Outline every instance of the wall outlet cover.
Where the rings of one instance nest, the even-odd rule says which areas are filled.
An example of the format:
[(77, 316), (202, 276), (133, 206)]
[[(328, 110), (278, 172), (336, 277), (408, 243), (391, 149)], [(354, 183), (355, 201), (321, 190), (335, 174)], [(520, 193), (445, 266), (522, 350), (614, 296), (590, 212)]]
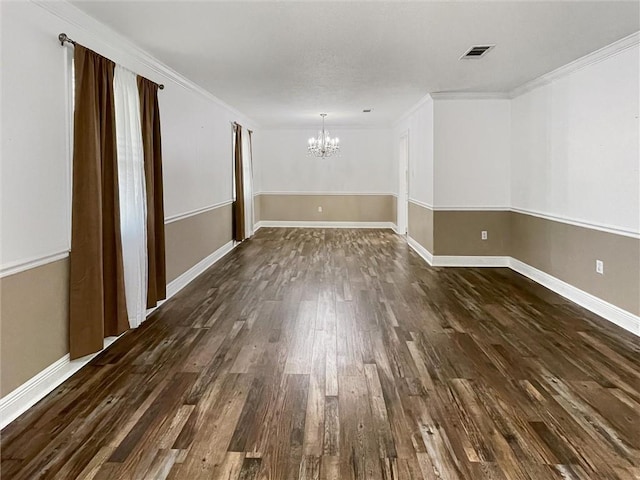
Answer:
[(488, 238), (488, 232), (486, 231), (482, 231), (481, 234), (481, 239), (483, 240), (487, 240)]
[(596, 260), (596, 273), (600, 274), (604, 274), (604, 265), (603, 261), (599, 260)]

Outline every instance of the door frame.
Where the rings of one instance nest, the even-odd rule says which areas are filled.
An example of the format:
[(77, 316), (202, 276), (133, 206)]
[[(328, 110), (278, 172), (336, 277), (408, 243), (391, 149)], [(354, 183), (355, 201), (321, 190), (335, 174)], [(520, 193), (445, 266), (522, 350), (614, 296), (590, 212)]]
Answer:
[(410, 196), (409, 191), (410, 184), (409, 177), (409, 162), (410, 158), (409, 149), (409, 138), (410, 132), (407, 130), (399, 136), (398, 151), (398, 177), (399, 181), (398, 186), (397, 217), (397, 232), (402, 235), (408, 234), (408, 205)]

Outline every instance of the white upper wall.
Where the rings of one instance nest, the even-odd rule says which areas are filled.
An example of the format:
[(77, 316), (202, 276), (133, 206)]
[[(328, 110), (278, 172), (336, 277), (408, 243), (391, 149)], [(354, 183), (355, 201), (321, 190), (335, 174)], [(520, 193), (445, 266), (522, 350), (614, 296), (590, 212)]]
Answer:
[(329, 123), (326, 127), (332, 137), (340, 138), (340, 154), (327, 158), (316, 158), (307, 154), (308, 139), (313, 136), (317, 136), (318, 129), (263, 129), (254, 139), (254, 167), (257, 171), (256, 192), (349, 193), (393, 193), (397, 191), (392, 143), (391, 129), (331, 128)]
[(434, 105), (434, 154), (435, 158), (434, 207), (457, 207), (461, 208), (474, 207), (508, 207), (510, 200), (510, 103), (508, 99), (436, 99)]
[(61, 47), (57, 39), (58, 33), (65, 32), (73, 39), (136, 72), (165, 85), (159, 96), (162, 129), (165, 207), (166, 217), (184, 213), (231, 199), (231, 121), (237, 121), (247, 127), (252, 127), (246, 118), (212, 98), (182, 85), (155, 70), (132, 53), (126, 41), (66, 3), (47, 4), (47, 8), (59, 8), (73, 16), (72, 21), (66, 21), (32, 2), (2, 2), (1, 29), (2, 59), (1, 110), (2, 128), (0, 195), (1, 230), (0, 234), (1, 262), (4, 268), (68, 250), (70, 245), (70, 195), (69, 100), (66, 78), (69, 69), (67, 55), (72, 55), (71, 47)]
[(163, 148), (163, 167), (165, 210), (165, 216), (170, 217), (230, 200), (232, 196), (232, 122), (237, 121), (247, 128), (253, 128), (252, 124), (243, 117), (193, 91), (177, 87), (170, 89), (166, 88), (159, 93)]
[[(434, 103), (431, 97), (427, 96), (415, 107), (397, 123), (394, 129), (394, 138), (396, 165), (396, 173), (395, 182), (398, 183), (397, 169), (399, 150), (399, 138), (407, 133), (409, 137), (409, 199), (432, 206), (434, 202), (434, 139), (433, 134), (434, 130)], [(398, 187), (396, 184), (396, 192)]]
[(632, 47), (515, 98), (512, 102), (513, 127), (511, 191), (512, 207), (559, 217), (638, 233), (640, 229), (640, 159), (639, 142), (639, 46)]
[(70, 215), (68, 206), (70, 182), (68, 155), (67, 98), (65, 51), (56, 40), (62, 23), (32, 3), (2, 2), (1, 29), (2, 66), (1, 71), (1, 132), (2, 136), (0, 166), (1, 257), (2, 265), (60, 252), (69, 248)]

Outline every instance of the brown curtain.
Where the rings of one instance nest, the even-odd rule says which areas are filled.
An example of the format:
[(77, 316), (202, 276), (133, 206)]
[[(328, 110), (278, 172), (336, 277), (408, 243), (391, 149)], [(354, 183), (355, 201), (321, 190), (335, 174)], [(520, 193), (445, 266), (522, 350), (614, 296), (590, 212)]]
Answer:
[(245, 240), (245, 217), (244, 190), (242, 160), (242, 128), (239, 124), (234, 124), (234, 175), (236, 198), (233, 204), (233, 228), (234, 240), (239, 242)]
[(142, 131), (147, 202), (147, 239), (148, 275), (147, 309), (156, 306), (158, 301), (166, 298), (165, 236), (164, 225), (163, 190), (161, 138), (158, 98), (158, 85), (138, 75), (137, 79), (140, 98)]
[(114, 62), (76, 44), (74, 57), (75, 65), (75, 98), (72, 206), (72, 232), (70, 262), (70, 355), (72, 359), (102, 350), (104, 337), (121, 334), (129, 328), (125, 298), (120, 226), (114, 101), (113, 90)]

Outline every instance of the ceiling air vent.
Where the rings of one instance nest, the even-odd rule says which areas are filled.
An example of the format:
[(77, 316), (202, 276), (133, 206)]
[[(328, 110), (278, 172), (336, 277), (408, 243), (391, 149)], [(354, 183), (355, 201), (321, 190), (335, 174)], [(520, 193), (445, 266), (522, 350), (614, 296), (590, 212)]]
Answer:
[(488, 51), (492, 49), (496, 45), (477, 45), (470, 48), (464, 53), (460, 59), (477, 59), (485, 56)]

